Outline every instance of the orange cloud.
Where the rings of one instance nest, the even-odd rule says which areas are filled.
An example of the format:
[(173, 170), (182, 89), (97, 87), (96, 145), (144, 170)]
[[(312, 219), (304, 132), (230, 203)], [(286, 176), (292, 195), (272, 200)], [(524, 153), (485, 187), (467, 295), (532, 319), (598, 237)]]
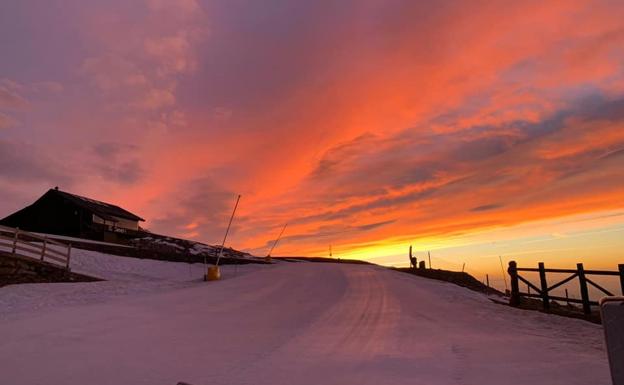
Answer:
[[(85, 7), (84, 36), (88, 52), (72, 52), (80, 61), (82, 85), (73, 88), (63, 85), (75, 99), (46, 106), (31, 118), (50, 130), (59, 130), (73, 142), (54, 144), (72, 155), (73, 164), (91, 164), (71, 170), (83, 176), (75, 186), (84, 194), (118, 202), (144, 214), (151, 230), (189, 236), (214, 243), (222, 232), (237, 192), (243, 195), (231, 241), (236, 246), (263, 253), (284, 223), (290, 223), (279, 254), (324, 253), (328, 242), (361, 249), (416, 238), (445, 237), (569, 215), (621, 208), (622, 176), (624, 75), (621, 65), (624, 9), (611, 3), (588, 1), (499, 3), (454, 2), (450, 3), (348, 1), (332, 5), (303, 2), (278, 10), (254, 3), (243, 9), (228, 2), (169, 2), (153, 0), (135, 6), (120, 4)], [(84, 144), (108, 143), (111, 135), (118, 142), (136, 145), (108, 167)], [(46, 114), (46, 108), (67, 113)]]

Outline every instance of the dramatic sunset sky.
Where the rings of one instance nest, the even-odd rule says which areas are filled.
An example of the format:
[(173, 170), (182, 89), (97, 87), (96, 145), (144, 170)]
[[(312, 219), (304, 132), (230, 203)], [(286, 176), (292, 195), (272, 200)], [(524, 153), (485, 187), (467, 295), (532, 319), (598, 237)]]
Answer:
[(407, 248), (412, 243), (419, 257), (432, 250), (434, 266), (459, 268), (465, 261), (470, 272), (499, 268), (498, 255), (532, 264), (539, 259), (566, 266), (585, 260), (605, 268), (624, 262), (624, 3), (620, 1), (374, 1), (44, 0), (3, 0), (0, 4), (0, 218), (30, 203), (51, 187), (118, 204), (146, 218), (148, 230), (219, 244), (237, 193), (243, 196), (228, 245), (263, 255), (285, 222), (289, 224), (276, 255), (326, 255), (330, 243), (338, 256), (363, 258), (386, 264), (405, 265)]

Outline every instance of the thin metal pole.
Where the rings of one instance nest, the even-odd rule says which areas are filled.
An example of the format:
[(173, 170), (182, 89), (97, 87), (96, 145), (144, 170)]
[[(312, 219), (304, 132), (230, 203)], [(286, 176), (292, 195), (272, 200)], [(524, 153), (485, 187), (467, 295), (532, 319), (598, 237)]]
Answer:
[(270, 257), (279, 240), (280, 240), (284, 232), (287, 225), (287, 222), (282, 229), (278, 237), (275, 241), (273, 245), (268, 254), (268, 257)]
[(432, 269), (431, 262), (431, 254), (429, 250), (428, 252), (429, 268), (430, 269)]
[(503, 265), (502, 258), (503, 257), (499, 256), (499, 259), (501, 267), (502, 273), (505, 285), (505, 289), (506, 291), (508, 290), (508, 286), (506, 276), (505, 270)]
[(234, 209), (230, 218), (226, 232), (219, 252), (215, 266), (218, 266), (224, 247), (232, 222), (238, 205), (241, 197), (241, 195), (238, 195), (236, 203)]

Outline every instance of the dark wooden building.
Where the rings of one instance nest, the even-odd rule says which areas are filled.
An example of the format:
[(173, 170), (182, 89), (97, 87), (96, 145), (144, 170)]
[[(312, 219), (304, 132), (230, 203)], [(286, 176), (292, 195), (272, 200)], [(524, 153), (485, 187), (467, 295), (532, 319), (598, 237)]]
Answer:
[(141, 231), (139, 224), (144, 219), (118, 206), (58, 190), (58, 187), (50, 190), (32, 204), (0, 220), (0, 225), (19, 228), (27, 231), (44, 233), (107, 241), (114, 241), (131, 236), (139, 235)]

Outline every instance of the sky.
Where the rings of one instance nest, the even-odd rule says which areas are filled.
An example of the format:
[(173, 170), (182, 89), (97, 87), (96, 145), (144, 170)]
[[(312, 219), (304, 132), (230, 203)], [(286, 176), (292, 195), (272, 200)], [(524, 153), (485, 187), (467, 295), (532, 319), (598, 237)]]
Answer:
[(595, 265), (612, 267), (624, 261), (624, 6), (621, 1), (527, 1), (521, 2), (362, 0), (353, 1), (53, 0), (3, 0), (0, 5), (0, 217), (29, 204), (51, 187), (117, 204), (147, 219), (144, 225), (150, 231), (219, 244), (238, 193), (243, 195), (227, 245), (264, 256), (285, 222), (289, 225), (274, 255), (327, 255), (330, 243), (336, 256), (363, 258), (390, 265), (406, 265), (408, 244), (413, 244), (419, 258), (429, 249), (437, 265), (456, 268), (465, 264), (481, 273), (498, 268), (499, 255), (532, 264), (541, 259), (568, 266), (583, 258)]

